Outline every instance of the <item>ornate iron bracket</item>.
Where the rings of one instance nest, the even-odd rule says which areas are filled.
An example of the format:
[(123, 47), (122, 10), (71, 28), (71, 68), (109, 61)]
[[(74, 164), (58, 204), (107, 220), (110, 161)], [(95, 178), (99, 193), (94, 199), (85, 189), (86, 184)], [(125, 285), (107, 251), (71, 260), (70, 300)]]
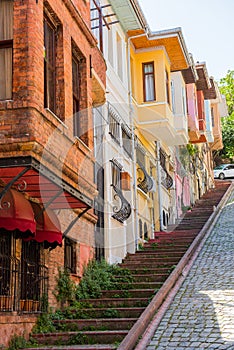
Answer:
[(139, 181), (138, 188), (139, 188), (144, 192), (146, 193), (150, 191), (153, 187), (153, 181), (152, 179), (147, 172), (143, 164), (139, 161), (138, 162), (139, 166), (140, 166), (137, 170), (141, 172), (141, 174), (142, 172), (144, 177), (138, 177), (138, 183)]
[(161, 182), (163, 186), (167, 189), (170, 189), (173, 185), (173, 180), (172, 178), (165, 169), (162, 169), (164, 177), (162, 177), (162, 181)]
[(114, 199), (119, 199), (121, 203), (120, 204), (120, 208), (119, 208), (116, 206), (115, 205), (113, 209), (114, 213), (112, 216), (113, 218), (122, 223), (128, 219), (130, 217), (131, 213), (131, 208), (130, 204), (125, 198), (123, 195), (122, 190), (118, 188), (114, 185), (112, 185), (113, 188), (115, 192)]

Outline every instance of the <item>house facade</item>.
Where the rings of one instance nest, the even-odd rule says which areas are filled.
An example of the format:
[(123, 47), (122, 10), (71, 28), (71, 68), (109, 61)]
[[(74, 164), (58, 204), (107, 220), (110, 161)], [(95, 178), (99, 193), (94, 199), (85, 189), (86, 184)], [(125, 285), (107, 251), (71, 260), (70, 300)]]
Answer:
[(106, 64), (91, 30), (89, 2), (84, 1), (10, 1), (1, 0), (0, 5), (0, 67), (1, 71), (0, 106), (1, 133), (0, 146), (0, 180), (1, 184), (0, 233), (0, 307), (1, 343), (6, 343), (14, 333), (21, 335), (30, 330), (38, 312), (42, 311), (45, 299), (55, 306), (55, 299), (53, 293), (59, 268), (67, 267), (76, 283), (81, 278), (83, 266), (95, 256), (95, 241), (94, 230), (97, 218), (94, 212), (94, 199), (97, 193), (94, 177), (93, 130), (92, 107), (105, 103), (105, 84)]

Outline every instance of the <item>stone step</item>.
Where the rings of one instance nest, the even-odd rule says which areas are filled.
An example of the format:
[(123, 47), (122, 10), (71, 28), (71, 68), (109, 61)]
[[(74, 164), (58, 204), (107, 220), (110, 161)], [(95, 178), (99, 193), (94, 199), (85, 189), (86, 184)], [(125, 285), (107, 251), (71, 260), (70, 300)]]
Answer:
[(147, 298), (151, 297), (152, 293), (153, 295), (155, 291), (154, 289), (150, 289), (144, 288), (146, 289), (138, 289), (120, 290), (108, 290), (102, 291), (102, 298), (124, 298), (122, 297), (129, 298), (134, 298), (138, 297), (142, 298), (143, 297)]
[[(110, 344), (95, 344), (91, 345), (85, 344), (87, 345), (70, 345), (62, 346), (56, 345), (55, 347), (53, 346), (41, 346), (36, 348), (38, 350), (60, 350), (58, 349), (65, 350), (112, 350), (116, 349), (116, 345)], [(22, 350), (35, 350), (35, 347), (33, 348), (28, 348)]]
[(174, 252), (179, 254), (186, 251), (188, 246), (187, 245), (187, 244), (179, 246), (172, 243), (171, 243), (167, 245), (165, 244), (156, 243), (150, 246), (146, 246), (144, 245), (142, 252), (146, 254), (154, 254), (163, 253)]
[(139, 275), (135, 274), (134, 277), (134, 281), (139, 282), (164, 282), (167, 278), (169, 276), (170, 272), (163, 274), (145, 274)]
[(178, 263), (178, 259), (175, 261), (163, 261), (163, 259), (160, 259), (160, 261), (151, 262), (153, 261), (146, 262), (148, 261), (140, 262), (133, 260), (130, 262), (127, 261), (123, 263), (123, 268), (124, 268), (130, 265), (131, 265), (132, 270), (133, 269), (135, 265), (136, 269), (137, 267), (141, 266), (141, 268), (147, 268), (145, 269), (152, 268), (170, 268)]
[(156, 290), (160, 289), (163, 284), (163, 282), (155, 282), (145, 281), (143, 282), (139, 281), (137, 282), (132, 282), (132, 287), (135, 289), (141, 289), (145, 288), (148, 289), (152, 289)]
[(73, 344), (77, 345), (98, 343), (105, 344), (120, 342), (128, 333), (128, 330), (111, 330), (107, 331), (93, 331), (71, 332), (58, 332), (54, 333), (34, 334), (33, 333), (32, 338), (38, 342), (38, 344), (53, 345), (57, 344), (64, 345), (68, 344), (69, 345)]
[(145, 264), (152, 264), (152, 266), (158, 265), (162, 265), (163, 266), (165, 264), (174, 265), (172, 264), (178, 263), (179, 257), (174, 257), (166, 255), (158, 258), (152, 258), (142, 257), (138, 259), (124, 259), (124, 263), (126, 262), (130, 262), (130, 260), (133, 265), (134, 263), (139, 266), (145, 266)]
[(154, 249), (156, 250), (146, 251), (143, 250), (138, 252), (134, 254), (130, 254), (125, 258), (130, 260), (134, 259), (151, 258), (151, 257), (154, 258), (168, 256), (170, 255), (171, 256), (180, 258), (184, 253), (184, 250), (180, 251), (176, 251), (175, 248), (173, 251), (169, 249)]
[[(123, 318), (135, 318), (140, 316), (143, 311), (144, 311), (145, 307), (117, 307), (113, 308), (109, 307), (105, 307), (101, 308), (101, 307), (96, 308), (92, 307), (94, 308), (85, 308), (79, 309), (79, 313), (82, 314), (82, 319), (89, 319), (94, 318), (92, 319), (108, 318), (112, 319)], [(74, 310), (74, 314), (76, 314), (76, 310)]]
[(137, 267), (129, 263), (130, 264), (125, 264), (125, 266), (123, 266), (132, 272), (133, 278), (135, 274), (161, 274), (168, 273), (168, 271), (171, 271), (171, 267), (151, 267), (147, 268), (141, 267)]
[(126, 307), (138, 307), (147, 306), (149, 300), (146, 296), (146, 298), (135, 297), (137, 298), (109, 298), (89, 299), (81, 299), (78, 301), (82, 302), (87, 303), (91, 306), (97, 308), (107, 308)]
[(64, 330), (65, 328), (70, 331), (80, 331), (80, 330), (84, 331), (93, 330), (93, 329), (98, 330), (98, 329), (103, 330), (108, 329), (115, 330), (130, 329), (137, 320), (139, 318), (117, 318), (113, 319), (78, 319), (56, 320), (53, 322), (57, 329), (58, 330)]

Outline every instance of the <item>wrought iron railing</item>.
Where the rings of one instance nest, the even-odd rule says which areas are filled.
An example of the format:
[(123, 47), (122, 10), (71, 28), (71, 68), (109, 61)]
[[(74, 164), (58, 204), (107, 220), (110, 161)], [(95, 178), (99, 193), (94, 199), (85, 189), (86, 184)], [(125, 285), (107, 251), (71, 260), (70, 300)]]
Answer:
[(115, 200), (118, 200), (119, 204), (120, 205), (115, 205), (113, 208), (114, 214), (111, 216), (115, 219), (122, 223), (128, 219), (130, 217), (131, 213), (131, 206), (130, 204), (123, 195), (122, 190), (117, 187), (114, 185), (112, 185), (114, 192), (115, 192), (114, 197)]
[(48, 268), (44, 265), (36, 265), (28, 264), (26, 269), (23, 269), (21, 261), (14, 257), (0, 254), (0, 312), (8, 312), (13, 311), (34, 313), (37, 312), (45, 311), (47, 303), (48, 287)]
[(138, 162), (139, 168), (137, 169), (140, 173), (140, 175), (137, 180), (138, 180), (138, 188), (140, 188), (143, 192), (148, 193), (153, 187), (153, 181), (151, 177), (147, 172), (146, 169), (142, 163), (138, 160)]

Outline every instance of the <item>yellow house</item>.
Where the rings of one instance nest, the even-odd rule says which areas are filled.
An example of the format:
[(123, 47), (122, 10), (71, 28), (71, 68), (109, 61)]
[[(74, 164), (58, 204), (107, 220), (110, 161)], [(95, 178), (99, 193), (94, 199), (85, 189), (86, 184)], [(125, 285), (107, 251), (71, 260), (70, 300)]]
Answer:
[[(138, 238), (143, 239), (152, 237), (154, 231), (166, 228), (168, 224), (173, 223), (174, 218), (175, 202), (174, 174), (175, 170), (174, 157), (174, 146), (184, 144), (188, 138), (188, 130), (184, 127), (183, 120), (187, 118), (186, 103), (186, 94), (179, 102), (175, 100), (171, 83), (173, 71), (178, 73), (179, 88), (184, 87), (185, 83), (182, 72), (190, 67), (190, 57), (180, 28), (167, 30), (154, 32), (133, 31), (129, 33), (129, 60), (131, 67), (131, 86), (130, 90), (135, 130), (137, 137), (135, 146), (136, 150), (137, 197), (137, 205), (139, 225)], [(175, 123), (175, 115), (174, 108), (176, 103), (185, 104), (183, 119), (178, 118)], [(143, 191), (141, 185), (142, 177), (138, 174), (145, 175), (145, 181), (149, 184)]]

